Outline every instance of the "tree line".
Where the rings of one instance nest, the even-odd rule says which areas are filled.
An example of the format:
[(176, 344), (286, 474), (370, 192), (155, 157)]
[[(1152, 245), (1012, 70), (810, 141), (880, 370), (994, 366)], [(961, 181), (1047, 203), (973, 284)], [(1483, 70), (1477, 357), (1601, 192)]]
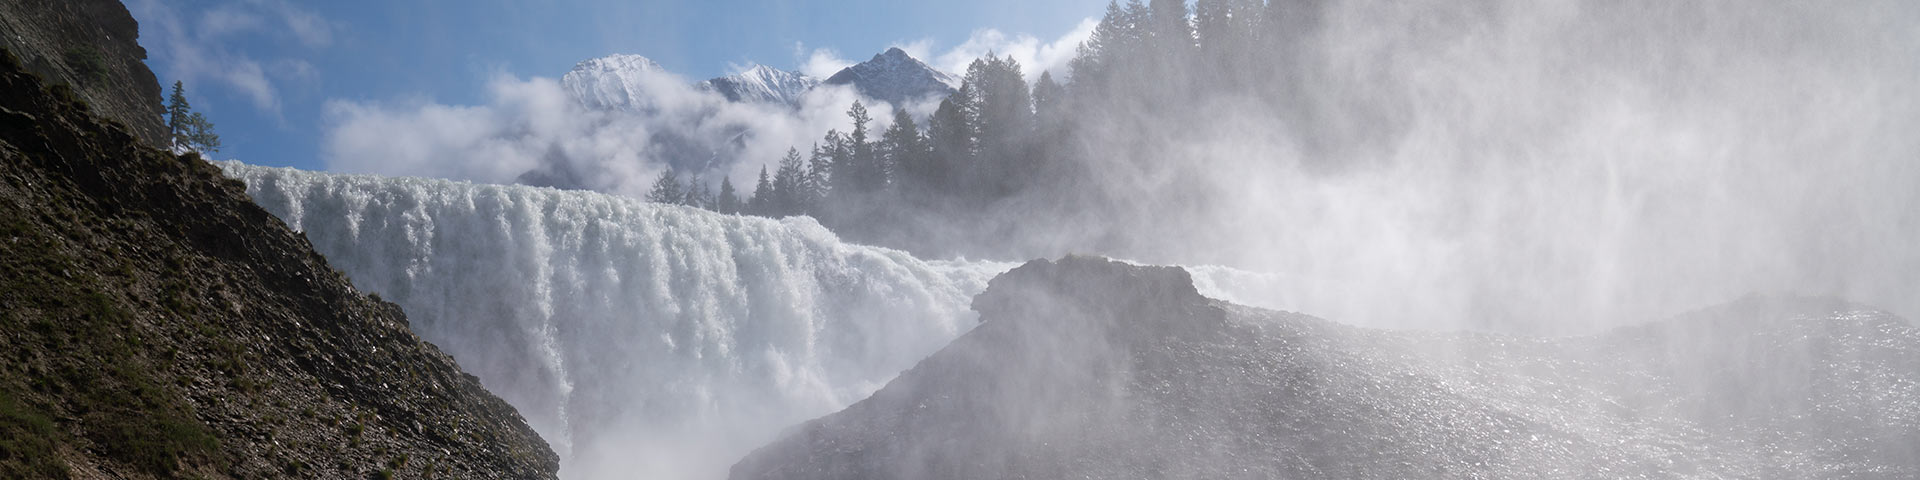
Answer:
[(742, 191), (723, 178), (716, 193), (698, 179), (683, 179), (670, 170), (657, 179), (647, 200), (697, 206), (722, 212), (777, 217), (808, 214), (845, 236), (860, 240), (890, 239), (927, 244), (929, 236), (980, 236), (978, 242), (1011, 229), (1007, 222), (1028, 222), (1061, 209), (1099, 209), (1114, 193), (1085, 188), (1115, 162), (1174, 161), (1130, 151), (1111, 131), (1091, 143), (1087, 132), (1106, 117), (1129, 115), (1146, 119), (1129, 125), (1140, 138), (1155, 138), (1180, 129), (1177, 119), (1194, 113), (1200, 95), (1236, 95), (1285, 107), (1300, 74), (1294, 59), (1303, 36), (1311, 32), (1319, 6), (1316, 0), (1201, 0), (1191, 6), (1182, 0), (1110, 2), (1101, 21), (1068, 65), (1071, 82), (1058, 82), (1051, 72), (1041, 72), (1031, 84), (1016, 60), (991, 54), (970, 64), (958, 92), (942, 100), (930, 117), (919, 118), (894, 108), (891, 125), (881, 132), (871, 132), (872, 113), (858, 100), (847, 110), (851, 129), (831, 131), (811, 147), (797, 147), (763, 169), (751, 191)]

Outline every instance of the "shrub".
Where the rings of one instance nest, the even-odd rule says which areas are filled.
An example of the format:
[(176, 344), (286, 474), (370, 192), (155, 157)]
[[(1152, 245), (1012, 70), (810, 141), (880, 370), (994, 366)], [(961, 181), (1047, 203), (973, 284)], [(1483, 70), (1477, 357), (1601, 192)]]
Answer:
[(66, 51), (64, 56), (67, 63), (75, 72), (79, 82), (85, 85), (97, 85), (105, 83), (108, 79), (108, 70), (105, 56), (96, 49), (85, 47), (76, 47)]

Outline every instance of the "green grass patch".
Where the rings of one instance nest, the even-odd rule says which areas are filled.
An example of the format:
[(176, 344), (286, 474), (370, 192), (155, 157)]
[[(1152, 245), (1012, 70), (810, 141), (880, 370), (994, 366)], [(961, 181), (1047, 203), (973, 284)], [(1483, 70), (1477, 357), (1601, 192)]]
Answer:
[(27, 405), (18, 397), (10, 392), (0, 391), (0, 478), (43, 478), (62, 479), (71, 477), (68, 468), (56, 455), (61, 436), (52, 419), (43, 413)]
[[(169, 364), (162, 352), (150, 352), (149, 335), (135, 322), (136, 316), (117, 292), (124, 289), (120, 282), (89, 274), (93, 269), (82, 260), (59, 253), (45, 231), (13, 214), (0, 217), (0, 291), (7, 292), (0, 307), (11, 313), (0, 317), (0, 330), (23, 358), (34, 360), (0, 377), (0, 389), (9, 393), (0, 398), (0, 478), (65, 478), (69, 475), (55, 453), (64, 445), (85, 440), (90, 446), (74, 446), (81, 451), (98, 451), (103, 457), (164, 479), (176, 475), (183, 464), (222, 465), (219, 440), (210, 428), (197, 420), (164, 364)], [(58, 406), (60, 415), (50, 415), (32, 405)], [(17, 245), (9, 236), (21, 237)]]

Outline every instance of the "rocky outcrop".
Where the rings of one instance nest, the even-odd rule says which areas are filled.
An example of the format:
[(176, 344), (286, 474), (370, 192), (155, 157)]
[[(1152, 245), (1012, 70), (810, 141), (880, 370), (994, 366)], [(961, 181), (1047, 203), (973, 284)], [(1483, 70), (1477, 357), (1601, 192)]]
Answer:
[(0, 478), (295, 478), (554, 478), (557, 457), (509, 405), (491, 394), (440, 350), (416, 337), (397, 306), (358, 293), (306, 240), (250, 201), (241, 185), (195, 155), (178, 156), (150, 147), (121, 125), (99, 121), (71, 87), (46, 87), (9, 52), (0, 68), (0, 149), (0, 345), (0, 455)]
[(163, 118), (161, 88), (154, 75), (143, 63), (147, 58), (147, 51), (138, 44), (138, 24), (126, 7), (117, 0), (0, 0), (0, 44), (20, 58), (26, 67), (50, 83), (70, 85), (77, 97), (86, 101), (96, 115), (119, 122), (137, 137), (151, 145), (166, 145), (167, 132)]
[(1900, 318), (1842, 302), (1796, 299), (1751, 299), (1657, 323), (1588, 337), (1549, 339), (1480, 334), (1383, 331), (1350, 327), (1306, 316), (1237, 306), (1201, 297), (1180, 268), (1134, 266), (1095, 258), (1070, 257), (1059, 261), (1035, 261), (998, 277), (973, 303), (984, 322), (859, 404), (798, 427), (734, 465), (734, 479), (919, 478), (1912, 478), (1920, 468), (1920, 334)]

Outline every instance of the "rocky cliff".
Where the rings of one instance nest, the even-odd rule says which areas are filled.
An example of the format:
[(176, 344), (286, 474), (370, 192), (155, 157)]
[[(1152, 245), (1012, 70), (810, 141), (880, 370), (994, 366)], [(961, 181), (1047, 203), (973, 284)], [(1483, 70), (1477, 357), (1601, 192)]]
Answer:
[(0, 44), (20, 58), (24, 66), (51, 84), (67, 84), (76, 96), (88, 102), (94, 114), (118, 122), (136, 136), (152, 145), (164, 145), (167, 136), (161, 99), (161, 89), (154, 74), (143, 64), (148, 52), (138, 44), (138, 24), (124, 5), (117, 0), (0, 0)]
[(1302, 315), (1241, 307), (1201, 297), (1184, 270), (1072, 257), (1058, 261), (1035, 261), (998, 277), (973, 303), (984, 323), (858, 404), (798, 427), (734, 465), (734, 479), (970, 478), (1914, 478), (1920, 468), (1920, 333), (1899, 318), (1839, 301), (1755, 298), (1649, 325), (1589, 337), (1546, 339), (1481, 334), (1386, 331), (1350, 327)]
[[(449, 357), (414, 334), (397, 306), (359, 293), (306, 240), (250, 201), (241, 185), (195, 155), (177, 156), (152, 148), (123, 124), (99, 121), (94, 105), (66, 85), (48, 87), (10, 52), (0, 67), (0, 167), (0, 345), (0, 455), (0, 478), (303, 478), (554, 478), (558, 459), (511, 406), (489, 393)], [(29, 2), (37, 8), (76, 8), (93, 2)], [(131, 35), (117, 30), (113, 38), (131, 42)], [(120, 81), (153, 83), (150, 75)]]

